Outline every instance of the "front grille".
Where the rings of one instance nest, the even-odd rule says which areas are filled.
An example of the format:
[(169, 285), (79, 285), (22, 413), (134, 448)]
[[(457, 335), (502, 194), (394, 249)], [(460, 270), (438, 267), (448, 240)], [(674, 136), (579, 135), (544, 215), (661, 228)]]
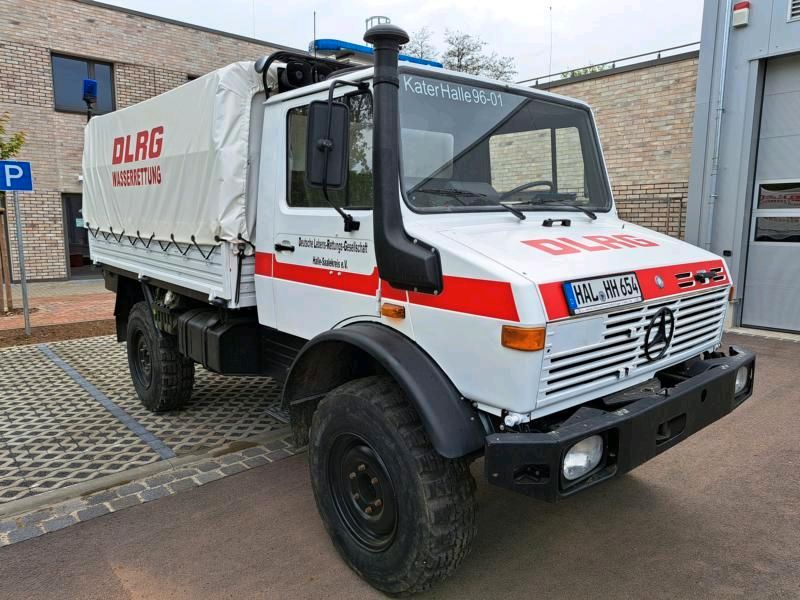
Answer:
[[(567, 348), (568, 344), (559, 343), (558, 335), (570, 335), (556, 325), (548, 328), (548, 346), (567, 349), (545, 354), (538, 396), (539, 403), (550, 404), (564, 398), (592, 392), (644, 371), (650, 372), (698, 354), (715, 343), (722, 330), (728, 291), (728, 287), (710, 292), (651, 302), (634, 308), (615, 311), (603, 316), (602, 334), (596, 342), (579, 348)], [(665, 356), (655, 361), (649, 361), (644, 352), (645, 331), (650, 320), (663, 306), (673, 310), (675, 318), (674, 334)], [(664, 346), (653, 345), (650, 355), (657, 355)]]

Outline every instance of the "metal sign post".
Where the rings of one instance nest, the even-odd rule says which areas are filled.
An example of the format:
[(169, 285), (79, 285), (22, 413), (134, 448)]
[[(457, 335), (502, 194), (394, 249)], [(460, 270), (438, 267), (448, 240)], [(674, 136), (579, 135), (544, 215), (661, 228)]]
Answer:
[(15, 161), (0, 161), (0, 191), (12, 192), (12, 199), (14, 207), (18, 256), (23, 303), (25, 334), (31, 336), (29, 304), (22, 234), (22, 217), (18, 192), (23, 191), (33, 191), (33, 184), (31, 166), (29, 162)]
[(25, 334), (27, 336), (31, 336), (30, 317), (26, 272), (25, 269), (24, 248), (22, 236), (21, 213), (19, 199), (19, 195), (17, 191), (12, 191), (12, 197), (14, 206), (16, 227), (17, 249), (20, 274), (20, 278), (22, 294)]

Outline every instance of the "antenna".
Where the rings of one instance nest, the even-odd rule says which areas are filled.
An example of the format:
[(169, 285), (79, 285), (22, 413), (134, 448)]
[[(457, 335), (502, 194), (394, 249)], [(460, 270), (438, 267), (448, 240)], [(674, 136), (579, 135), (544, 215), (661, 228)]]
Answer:
[[(552, 74), (552, 67), (553, 45), (553, 27), (552, 6), (552, 2), (549, 6), (549, 14), (550, 36), (549, 54), (548, 67), (548, 74)], [(551, 79), (548, 83), (548, 90), (550, 87)]]
[(316, 29), (316, 11), (313, 11), (313, 36), (312, 41), (314, 52), (314, 56), (316, 59), (317, 55), (317, 47), (316, 40), (317, 42)]
[(256, 21), (255, 4), (255, 0), (252, 0), (252, 36), (255, 40), (256, 36)]

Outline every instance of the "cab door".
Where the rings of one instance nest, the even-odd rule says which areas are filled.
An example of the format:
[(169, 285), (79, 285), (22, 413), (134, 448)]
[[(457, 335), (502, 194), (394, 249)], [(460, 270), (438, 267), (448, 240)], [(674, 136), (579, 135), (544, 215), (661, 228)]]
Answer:
[(308, 339), (353, 317), (378, 315), (378, 278), (373, 243), (372, 208), (372, 98), (370, 92), (344, 93), (342, 99), (350, 108), (349, 174), (346, 189), (328, 192), (329, 200), (352, 215), (360, 224), (357, 231), (345, 232), (343, 219), (325, 198), (322, 191), (306, 185), (306, 139), (309, 102), (326, 99), (327, 93), (289, 100), (284, 105), (287, 142), (285, 146), (285, 177), (279, 186), (275, 208), (273, 279), (277, 329)]

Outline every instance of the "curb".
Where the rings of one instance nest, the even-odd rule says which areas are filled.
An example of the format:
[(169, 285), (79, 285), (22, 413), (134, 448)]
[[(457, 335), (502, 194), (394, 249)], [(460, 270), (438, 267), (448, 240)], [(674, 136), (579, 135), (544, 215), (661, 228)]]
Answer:
[(158, 462), (50, 492), (12, 502), (2, 508), (0, 515), (0, 547), (7, 546), (101, 516), (195, 488), (216, 480), (302, 453), (305, 448), (295, 448), (289, 440), (291, 435), (286, 428), (246, 441), (234, 442), (199, 455), (192, 455)]

